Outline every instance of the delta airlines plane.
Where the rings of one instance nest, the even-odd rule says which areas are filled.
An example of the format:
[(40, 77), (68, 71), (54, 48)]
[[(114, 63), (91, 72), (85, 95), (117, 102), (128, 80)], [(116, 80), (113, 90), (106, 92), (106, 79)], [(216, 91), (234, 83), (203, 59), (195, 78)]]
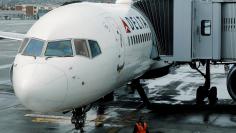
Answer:
[(153, 59), (153, 51), (157, 51), (154, 35), (151, 24), (143, 14), (129, 4), (108, 4), (83, 2), (65, 5), (51, 11), (37, 21), (26, 34), (0, 32), (0, 37), (11, 39), (22, 40), (22, 44), (16, 57), (11, 69), (11, 78), (14, 90), (16, 95), (24, 106), (32, 110), (41, 112), (62, 111), (74, 110), (73, 113), (75, 119), (83, 107), (92, 103), (131, 81), (142, 78), (148, 72), (157, 70), (166, 66), (162, 61)]

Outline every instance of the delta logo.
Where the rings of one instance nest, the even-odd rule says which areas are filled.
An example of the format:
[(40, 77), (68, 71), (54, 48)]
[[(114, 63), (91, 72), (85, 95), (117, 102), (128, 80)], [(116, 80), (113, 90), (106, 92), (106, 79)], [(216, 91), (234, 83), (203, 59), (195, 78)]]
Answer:
[(122, 19), (121, 20), (125, 29), (126, 33), (130, 33), (131, 31), (129, 27), (126, 22)]
[(147, 23), (143, 18), (138, 16), (133, 16), (135, 17), (125, 17), (124, 19), (120, 18), (125, 29), (126, 33), (131, 33), (131, 31), (137, 30), (141, 30), (149, 27)]

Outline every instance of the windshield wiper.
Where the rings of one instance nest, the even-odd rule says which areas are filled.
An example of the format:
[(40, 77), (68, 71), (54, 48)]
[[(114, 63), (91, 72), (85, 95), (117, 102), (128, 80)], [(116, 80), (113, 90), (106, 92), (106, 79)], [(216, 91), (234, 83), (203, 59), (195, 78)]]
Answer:
[(48, 56), (44, 59), (47, 60), (50, 58), (53, 58), (53, 56)]
[(65, 55), (63, 56), (59, 56), (62, 57), (74, 57), (71, 55)]
[(48, 56), (45, 58), (46, 60), (50, 58), (61, 57), (74, 57), (71, 55), (66, 55), (62, 56)]

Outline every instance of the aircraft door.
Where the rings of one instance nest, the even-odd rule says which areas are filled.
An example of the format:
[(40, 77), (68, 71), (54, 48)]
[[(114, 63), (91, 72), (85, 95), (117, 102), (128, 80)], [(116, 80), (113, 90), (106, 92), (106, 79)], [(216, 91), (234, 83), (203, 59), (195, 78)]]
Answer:
[(212, 40), (212, 3), (208, 1), (201, 1), (197, 0), (199, 1), (195, 1), (194, 6), (194, 11), (193, 30), (193, 41), (192, 52), (193, 58), (198, 59), (211, 59), (212, 57), (212, 48), (213, 50), (212, 42), (213, 38)]
[(117, 72), (120, 73), (121, 73), (122, 69), (123, 70), (125, 63), (124, 59), (125, 57), (124, 58), (125, 49), (122, 36), (121, 31), (118, 25), (113, 18), (109, 17), (107, 17), (105, 18), (109, 25), (115, 37), (116, 45), (118, 45), (119, 49), (119, 53), (118, 57), (119, 59), (119, 63), (117, 65)]

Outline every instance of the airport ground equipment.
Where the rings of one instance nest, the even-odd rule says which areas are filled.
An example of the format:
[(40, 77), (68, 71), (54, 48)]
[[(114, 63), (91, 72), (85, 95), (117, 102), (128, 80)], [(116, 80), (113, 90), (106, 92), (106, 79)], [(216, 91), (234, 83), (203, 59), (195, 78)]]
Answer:
[[(204, 86), (206, 89), (205, 94), (215, 96), (217, 91), (210, 91), (210, 69), (209, 64), (225, 64), (226, 62), (229, 64), (235, 64), (236, 58), (236, 0), (133, 0), (133, 6), (144, 13), (148, 17), (154, 28), (158, 43), (158, 48), (161, 58), (168, 61), (172, 61), (192, 64), (193, 69), (193, 63), (199, 62), (204, 65), (206, 65), (206, 74), (201, 73), (206, 79)], [(233, 66), (227, 77), (227, 85), (228, 91), (232, 98), (236, 101), (236, 85), (234, 84), (236, 75), (236, 68)], [(204, 95), (201, 92), (200, 95)]]

